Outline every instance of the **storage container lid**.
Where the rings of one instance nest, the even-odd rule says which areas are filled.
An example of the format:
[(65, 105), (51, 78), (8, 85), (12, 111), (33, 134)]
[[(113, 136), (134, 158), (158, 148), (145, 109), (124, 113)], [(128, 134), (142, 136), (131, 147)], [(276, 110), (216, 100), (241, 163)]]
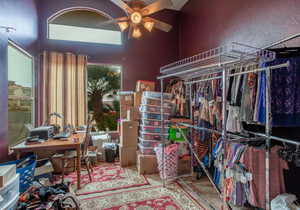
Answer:
[(8, 182), (1, 188), (0, 189), (0, 193), (8, 187), (11, 186), (12, 182), (13, 184), (18, 178), (19, 180), (19, 174), (16, 174), (14, 177), (9, 180), (9, 182)]

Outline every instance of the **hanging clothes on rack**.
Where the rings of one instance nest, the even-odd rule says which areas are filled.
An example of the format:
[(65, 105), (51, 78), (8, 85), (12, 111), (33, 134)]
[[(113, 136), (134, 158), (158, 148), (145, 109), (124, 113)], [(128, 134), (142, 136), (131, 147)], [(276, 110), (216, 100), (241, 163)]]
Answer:
[[(252, 147), (247, 147), (245, 151), (241, 157), (240, 161), (244, 166), (252, 175), (252, 181), (250, 181), (250, 193), (248, 197), (248, 202), (253, 206), (261, 208), (265, 208), (266, 200), (265, 194), (266, 186), (266, 173), (265, 175), (266, 168), (265, 163), (266, 153), (264, 148)], [(270, 199), (274, 199), (277, 195), (287, 192), (285, 191), (284, 174), (284, 169), (288, 169), (287, 161), (284, 161), (279, 157), (278, 152), (281, 148), (280, 146), (275, 146), (271, 148), (270, 157), (270, 177), (272, 177), (272, 184), (268, 187), (270, 190)]]
[(243, 153), (248, 146), (243, 144), (237, 143), (231, 143), (226, 145), (226, 152), (227, 150), (225, 165), (226, 171), (225, 169), (224, 191), (225, 189), (226, 200), (237, 206), (244, 206), (247, 201), (247, 194), (249, 194), (249, 181), (251, 181), (251, 174), (247, 172), (245, 168), (239, 164), (240, 159)]
[(171, 93), (172, 97), (171, 98), (172, 104), (174, 104), (174, 108), (173, 112), (175, 117), (184, 117), (189, 115), (188, 110), (188, 106), (186, 98), (186, 89), (183, 81), (174, 79), (175, 80), (171, 80), (167, 86), (166, 91), (167, 93)]
[[(253, 118), (255, 111), (255, 107), (257, 87), (257, 74), (255, 73), (250, 73), (246, 75), (245, 74), (245, 79), (243, 80), (242, 91), (243, 91), (241, 101), (241, 107), (240, 120), (248, 123), (249, 124), (254, 123), (254, 119)], [(256, 67), (252, 65), (248, 65), (250, 66), (245, 68), (248, 70), (252, 70)]]
[(212, 155), (214, 162), (214, 169), (213, 180), (216, 185), (221, 190), (223, 186), (222, 183), (221, 176), (222, 178), (222, 155), (221, 151), (224, 143), (224, 141), (221, 137), (213, 149)]
[[(262, 63), (261, 67), (266, 67), (281, 64), (289, 61), (290, 65), (286, 68), (282, 68), (272, 72), (271, 77), (272, 82), (271, 83), (271, 105), (272, 121), (272, 125), (276, 127), (295, 127), (300, 126), (300, 67), (300, 56), (296, 57), (288, 58), (278, 58), (271, 62)], [(260, 95), (259, 104), (259, 123), (265, 123), (265, 104), (264, 91), (261, 91), (259, 95)], [(261, 72), (261, 82), (265, 85), (265, 72)]]
[[(260, 77), (260, 88), (258, 98), (258, 112), (257, 117), (258, 115), (257, 121), (262, 124), (265, 124), (266, 120), (266, 73), (267, 72), (263, 71), (259, 73)], [(261, 66), (264, 67), (266, 66)]]
[[(240, 133), (242, 130), (242, 126), (240, 121), (241, 107), (243, 89), (242, 87), (243, 83), (244, 75), (239, 75), (231, 78), (234, 78), (230, 80), (231, 84), (230, 83), (230, 87), (228, 90), (228, 95), (227, 99), (229, 104), (228, 111), (228, 116), (226, 126), (227, 130), (234, 133)], [(244, 68), (241, 68), (230, 71), (233, 73), (237, 73), (241, 72), (245, 69)]]
[[(247, 141), (247, 139), (240, 139), (241, 143), (236, 143), (230, 142), (226, 144), (225, 173), (224, 189), (226, 197), (226, 200), (237, 206), (242, 206), (248, 203), (254, 207), (265, 208), (265, 192), (266, 188), (265, 177), (265, 147), (250, 146), (253, 144), (259, 145), (259, 141)], [(270, 158), (270, 175), (272, 178), (272, 185), (269, 186), (271, 198), (272, 199), (278, 195), (286, 192), (284, 180), (284, 169), (288, 169), (287, 162), (279, 158), (278, 152), (282, 148), (279, 146), (275, 146), (271, 149)]]

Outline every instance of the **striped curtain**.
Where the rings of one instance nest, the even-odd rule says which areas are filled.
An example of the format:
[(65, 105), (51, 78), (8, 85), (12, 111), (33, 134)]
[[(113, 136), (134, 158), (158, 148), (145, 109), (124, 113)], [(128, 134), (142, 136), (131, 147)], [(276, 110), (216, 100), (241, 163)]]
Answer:
[(55, 112), (64, 115), (62, 119), (55, 116), (50, 117), (50, 124), (56, 124), (62, 126), (71, 125), (75, 127), (86, 124), (87, 108), (86, 75), (87, 61), (87, 57), (82, 55), (75, 55), (71, 53), (45, 52), (41, 55), (40, 70), (38, 73), (37, 85), (38, 89), (37, 92), (38, 98), (37, 102), (38, 114), (38, 125), (42, 125), (51, 113)]

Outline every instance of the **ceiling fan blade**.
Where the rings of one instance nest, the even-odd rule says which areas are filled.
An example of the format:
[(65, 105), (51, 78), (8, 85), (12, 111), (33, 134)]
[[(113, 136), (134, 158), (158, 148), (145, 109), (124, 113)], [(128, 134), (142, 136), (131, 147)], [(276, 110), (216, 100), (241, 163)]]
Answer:
[(143, 21), (150, 21), (154, 22), (154, 27), (165, 32), (169, 32), (172, 28), (172, 25), (166, 23), (153, 18), (147, 17), (143, 19), (145, 20)]
[(142, 14), (145, 15), (150, 15), (154, 13), (169, 7), (173, 6), (173, 4), (171, 0), (159, 0), (149, 5), (142, 9)]
[(128, 32), (128, 40), (134, 37), (132, 37), (133, 31), (133, 26), (134, 25), (130, 24)]
[(123, 10), (124, 10), (127, 15), (128, 15), (134, 11), (126, 4), (126, 3), (121, 0), (112, 0), (110, 1), (119, 7)]
[(119, 22), (127, 21), (130, 19), (127, 17), (119, 17), (121, 18), (117, 18), (105, 21), (98, 24), (97, 26), (101, 27), (102, 26), (110, 25), (111, 24), (115, 24)]

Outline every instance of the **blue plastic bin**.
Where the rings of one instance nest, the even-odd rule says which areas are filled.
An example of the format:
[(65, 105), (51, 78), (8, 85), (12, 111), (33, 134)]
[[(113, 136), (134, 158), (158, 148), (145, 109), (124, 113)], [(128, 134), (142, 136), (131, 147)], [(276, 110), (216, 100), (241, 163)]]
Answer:
[(32, 155), (25, 158), (19, 160), (13, 161), (8, 162), (0, 164), (0, 166), (7, 165), (18, 164), (28, 158), (30, 158), (30, 159), (27, 163), (26, 167), (22, 168), (17, 168), (16, 171), (19, 175), (20, 173), (20, 193), (22, 193), (26, 191), (31, 185), (34, 179), (34, 173), (36, 165), (36, 156), (34, 155)]

